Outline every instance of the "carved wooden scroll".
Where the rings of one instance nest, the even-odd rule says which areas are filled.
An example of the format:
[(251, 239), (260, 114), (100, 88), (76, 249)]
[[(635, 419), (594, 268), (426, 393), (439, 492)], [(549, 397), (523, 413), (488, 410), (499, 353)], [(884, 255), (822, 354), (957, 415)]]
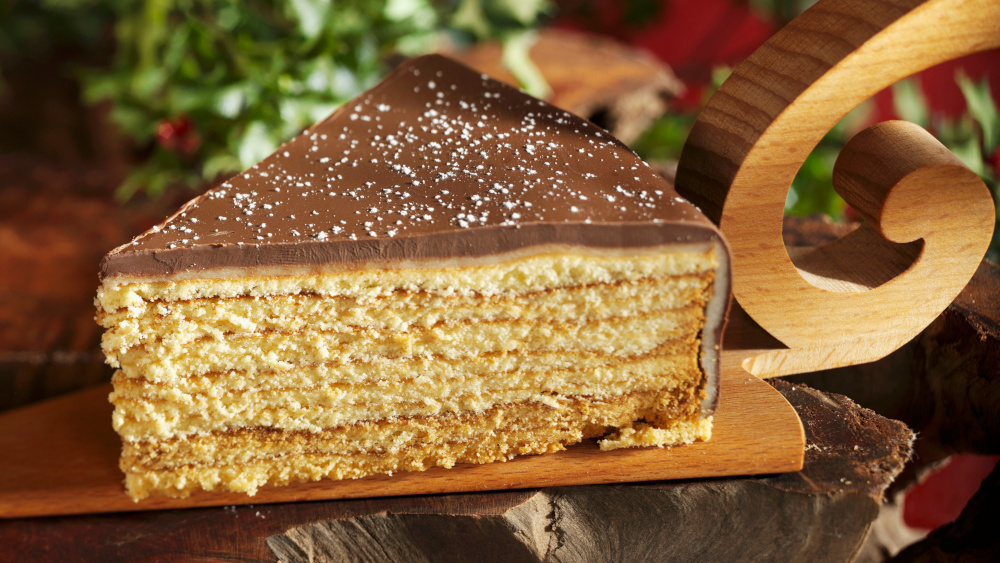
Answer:
[(683, 151), (676, 178), (677, 188), (721, 226), (733, 249), (734, 295), (754, 320), (789, 348), (764, 351), (743, 361), (743, 367), (759, 377), (786, 375), (878, 360), (909, 341), (942, 312), (972, 277), (988, 246), (994, 223), (994, 207), (985, 184), (927, 133), (909, 122), (886, 122), (856, 135), (840, 155), (834, 173), (835, 188), (866, 219), (863, 227), (845, 238), (792, 261), (783, 243), (781, 231), (784, 203), (793, 178), (810, 151), (841, 118), (864, 100), (906, 76), (950, 59), (1000, 46), (1000, 0), (875, 0), (821, 0), (775, 35), (735, 70), (700, 114)]

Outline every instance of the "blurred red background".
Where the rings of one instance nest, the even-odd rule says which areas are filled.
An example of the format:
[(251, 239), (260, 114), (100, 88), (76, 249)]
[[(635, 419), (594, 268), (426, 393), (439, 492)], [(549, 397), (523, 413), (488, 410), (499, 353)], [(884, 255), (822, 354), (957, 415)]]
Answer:
[[(781, 27), (781, 22), (776, 22), (752, 8), (749, 3), (735, 0), (662, 0), (656, 1), (564, 0), (559, 3), (559, 16), (554, 23), (557, 27), (590, 32), (608, 36), (647, 50), (673, 67), (675, 72), (690, 88), (684, 100), (688, 107), (696, 107), (702, 100), (701, 91), (709, 84), (712, 68), (723, 65), (734, 66), (754, 51)], [(1000, 99), (1000, 50), (993, 50), (954, 60), (931, 68), (919, 74), (919, 80), (932, 112), (955, 118), (965, 112), (965, 101), (953, 77), (960, 68), (973, 80), (988, 78), (995, 99)], [(873, 121), (899, 118), (894, 112), (890, 92), (884, 91), (875, 98), (877, 111), (872, 117)], [(630, 23), (630, 10), (644, 10), (641, 16), (652, 16), (641, 24)]]

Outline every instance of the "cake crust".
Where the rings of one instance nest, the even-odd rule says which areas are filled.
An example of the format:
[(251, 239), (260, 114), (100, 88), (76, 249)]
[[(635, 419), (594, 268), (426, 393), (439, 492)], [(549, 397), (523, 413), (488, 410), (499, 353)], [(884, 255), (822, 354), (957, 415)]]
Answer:
[[(189, 439), (154, 442), (126, 442), (120, 464), (127, 475), (129, 491), (140, 499), (155, 491), (183, 497), (198, 489), (219, 489), (252, 494), (264, 484), (280, 485), (302, 480), (358, 478), (369, 474), (425, 470), (435, 466), (450, 467), (458, 463), (486, 463), (510, 460), (513, 456), (555, 452), (584, 439), (608, 435), (609, 428), (618, 430), (601, 443), (603, 449), (671, 443), (678, 445), (711, 438), (711, 418), (701, 417), (685, 399), (697, 386), (693, 384), (678, 390), (635, 392), (607, 398), (577, 397), (562, 399), (552, 405), (526, 401), (495, 406), (483, 412), (416, 417), (402, 417), (335, 428), (316, 433), (254, 428), (204, 434)], [(647, 423), (634, 423), (636, 413), (645, 413), (652, 421), (658, 415), (665, 418), (654, 431)]]

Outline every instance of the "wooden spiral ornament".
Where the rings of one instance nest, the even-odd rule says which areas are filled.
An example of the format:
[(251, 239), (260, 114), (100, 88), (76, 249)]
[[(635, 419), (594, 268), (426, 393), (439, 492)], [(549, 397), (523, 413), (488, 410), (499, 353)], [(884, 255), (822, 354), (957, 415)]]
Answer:
[(842, 151), (834, 171), (834, 187), (866, 220), (855, 233), (793, 260), (782, 243), (782, 224), (785, 199), (796, 172), (817, 143), (849, 111), (879, 91), (916, 72), (951, 59), (1000, 46), (1000, 0), (822, 0), (776, 34), (733, 72), (701, 113), (684, 147), (676, 178), (677, 190), (701, 207), (721, 227), (733, 250), (733, 284), (736, 300), (755, 321), (788, 348), (761, 351), (743, 361), (743, 367), (759, 377), (780, 376), (873, 361), (882, 358), (913, 338), (947, 307), (973, 275), (988, 246), (995, 221), (994, 205), (986, 185), (920, 126), (898, 121), (878, 124), (855, 136)]

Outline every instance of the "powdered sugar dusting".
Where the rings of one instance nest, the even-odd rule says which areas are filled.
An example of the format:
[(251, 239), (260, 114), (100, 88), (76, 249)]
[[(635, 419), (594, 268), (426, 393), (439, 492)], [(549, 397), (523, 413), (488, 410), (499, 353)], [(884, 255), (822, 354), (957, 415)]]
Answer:
[(278, 244), (397, 238), (445, 231), (520, 226), (538, 222), (575, 223), (657, 222), (668, 216), (673, 220), (696, 219), (697, 212), (627, 148), (595, 125), (440, 57), (422, 58), (279, 149), (275, 154), (209, 192), (159, 228), (137, 239), (138, 244), (161, 248), (211, 244)]

